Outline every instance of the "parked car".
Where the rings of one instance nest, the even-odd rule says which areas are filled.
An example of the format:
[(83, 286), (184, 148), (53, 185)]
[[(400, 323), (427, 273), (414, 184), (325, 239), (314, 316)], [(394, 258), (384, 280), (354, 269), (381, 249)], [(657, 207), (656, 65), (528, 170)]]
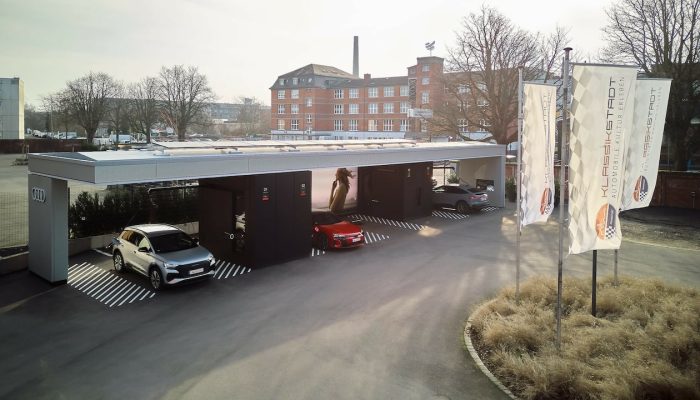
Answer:
[(314, 246), (322, 250), (355, 247), (365, 245), (365, 238), (364, 233), (360, 226), (352, 222), (340, 218), (333, 213), (324, 211), (325, 212), (312, 212), (313, 225), (312, 236), (312, 242)]
[(195, 279), (213, 276), (215, 271), (214, 258), (212, 254), (187, 234), (174, 226), (162, 224), (146, 224), (127, 227), (118, 237), (112, 240), (112, 251), (115, 270), (120, 273), (125, 272), (128, 267), (149, 278), (149, 282), (154, 290), (160, 290), (165, 285), (171, 285)]
[(465, 184), (447, 185), (437, 187), (433, 189), (432, 199), (435, 206), (455, 208), (459, 213), (466, 213), (471, 209), (479, 209), (489, 205), (488, 193)]

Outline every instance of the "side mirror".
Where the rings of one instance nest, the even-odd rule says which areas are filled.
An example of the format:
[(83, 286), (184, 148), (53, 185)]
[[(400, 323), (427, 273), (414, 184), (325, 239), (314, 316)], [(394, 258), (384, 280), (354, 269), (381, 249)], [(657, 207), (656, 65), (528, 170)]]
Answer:
[(139, 247), (138, 250), (138, 252), (147, 253), (151, 252), (150, 251), (150, 249), (146, 247)]

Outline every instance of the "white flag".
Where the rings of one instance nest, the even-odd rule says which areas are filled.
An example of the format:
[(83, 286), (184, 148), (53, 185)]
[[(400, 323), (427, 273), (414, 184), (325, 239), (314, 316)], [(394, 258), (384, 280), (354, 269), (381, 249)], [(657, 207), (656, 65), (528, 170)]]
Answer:
[(647, 207), (651, 201), (656, 184), (663, 133), (671, 82), (669, 79), (641, 79), (636, 82), (633, 129), (628, 141), (628, 147), (622, 205), (622, 210)]
[(524, 96), (523, 103), (522, 158), (522, 168), (521, 191), (522, 196), (521, 209), (522, 215), (521, 222), (522, 226), (537, 222), (546, 222), (551, 213), (554, 206), (554, 168), (555, 126), (557, 87), (552, 85), (525, 83), (523, 87)]
[(621, 242), (621, 233), (618, 214), (622, 200), (626, 148), (626, 139), (631, 131), (633, 114), (636, 67), (575, 64), (573, 70), (572, 129), (570, 146), (569, 189), (569, 213), (570, 255), (597, 249), (619, 249)]

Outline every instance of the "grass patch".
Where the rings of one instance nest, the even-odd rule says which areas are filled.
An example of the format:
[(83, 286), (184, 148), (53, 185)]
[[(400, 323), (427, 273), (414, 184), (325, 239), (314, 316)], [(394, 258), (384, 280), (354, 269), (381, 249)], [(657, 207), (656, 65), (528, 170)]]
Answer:
[(597, 291), (598, 318), (590, 315), (590, 279), (564, 278), (562, 326), (562, 352), (557, 352), (555, 345), (556, 280), (536, 276), (521, 285), (521, 301), (516, 305), (514, 288), (503, 289), (497, 297), (472, 317), (472, 341), (481, 358), (493, 373), (513, 392), (523, 399), (700, 399), (700, 296), (697, 290), (667, 285), (658, 280), (621, 278), (619, 287), (613, 286), (611, 277), (599, 279)]

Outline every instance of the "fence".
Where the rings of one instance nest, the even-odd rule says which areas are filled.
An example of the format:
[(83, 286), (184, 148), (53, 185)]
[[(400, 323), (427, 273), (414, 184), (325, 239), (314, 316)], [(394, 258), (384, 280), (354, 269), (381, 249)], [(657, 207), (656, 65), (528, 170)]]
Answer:
[(27, 193), (23, 192), (16, 192), (14, 193), (0, 193), (0, 249), (11, 247), (25, 246), (28, 242), (28, 206)]

